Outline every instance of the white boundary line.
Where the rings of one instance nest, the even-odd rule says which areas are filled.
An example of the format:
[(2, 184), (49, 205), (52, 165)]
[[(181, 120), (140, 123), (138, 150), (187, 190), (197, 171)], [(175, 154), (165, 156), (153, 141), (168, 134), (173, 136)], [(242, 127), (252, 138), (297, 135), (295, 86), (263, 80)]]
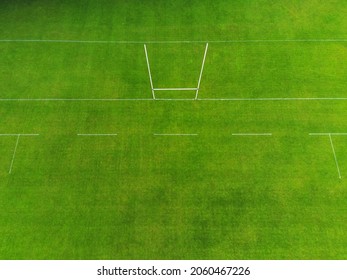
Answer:
[(19, 134), (18, 133), (17, 138), (14, 150), (13, 155), (10, 166), (9, 170), (9, 174), (11, 174), (13, 166), (16, 153), (19, 141), (19, 139), (21, 135)]
[[(313, 97), (303, 98), (297, 97), (299, 98), (197, 98), (199, 99), (192, 98), (180, 99), (158, 98), (154, 100), (162, 100), (173, 101), (177, 100), (194, 101), (194, 100), (201, 101), (325, 101), (323, 100), (330, 101), (347, 101), (347, 97), (326, 97), (322, 98), (318, 97)], [(46, 102), (59, 101), (101, 101), (105, 102), (128, 101), (153, 101), (153, 98), (88, 98), (30, 98), (0, 98), (0, 102), (4, 102), (19, 101), (26, 102), (30, 101), (35, 102), (42, 101)]]
[(197, 99), (197, 100), (202, 101), (295, 101), (300, 100), (304, 101), (311, 100), (347, 100), (347, 97), (303, 97), (283, 98), (279, 97), (277, 98), (201, 98)]
[(79, 136), (116, 136), (119, 134), (76, 134)]
[(152, 96), (154, 100), (155, 98), (154, 88), (153, 84), (151, 72), (150, 67), (148, 55), (147, 50), (146, 44), (144, 44), (144, 48), (146, 59), (148, 71), (150, 82), (152, 92)]
[(310, 136), (326, 136), (333, 135), (340, 136), (338, 135), (342, 136), (346, 136), (347, 134), (347, 133), (309, 133)]
[(200, 87), (201, 80), (204, 68), (205, 61), (208, 49), (209, 44), (207, 42), (206, 45), (203, 59), (201, 69), (199, 78), (197, 87), (196, 91), (195, 100), (199, 99), (198, 98), (198, 95)]
[(332, 149), (333, 152), (336, 165), (339, 177), (339, 179), (343, 178), (341, 176), (340, 170), (337, 159), (333, 143), (332, 138), (330, 133), (329, 136), (329, 137)]
[(39, 136), (39, 134), (0, 134), (0, 136)]
[(234, 133), (231, 135), (236, 136), (272, 136), (272, 133)]
[(0, 39), (0, 43), (62, 43), (78, 43), (101, 44), (177, 44), (200, 43), (205, 43), (208, 41), (211, 43), (279, 43), (306, 42), (310, 43), (311, 42), (331, 43), (338, 42), (347, 42), (347, 39), (342, 38), (338, 39), (333, 39), (330, 38), (326, 39), (267, 39), (233, 40), (187, 40), (158, 41), (126, 41), (104, 40), (69, 40), (39, 39)]
[(152, 134), (155, 136), (198, 136), (198, 134)]

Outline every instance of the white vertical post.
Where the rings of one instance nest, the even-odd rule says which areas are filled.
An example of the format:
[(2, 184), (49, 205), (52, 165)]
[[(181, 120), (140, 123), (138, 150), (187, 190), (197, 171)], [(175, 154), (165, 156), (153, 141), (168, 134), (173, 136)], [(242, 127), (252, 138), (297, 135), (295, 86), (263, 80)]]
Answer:
[(13, 166), (16, 153), (17, 147), (19, 142), (20, 134), (18, 134), (17, 139), (15, 146), (13, 155), (10, 166), (9, 173), (10, 174), (11, 174)]
[(207, 53), (208, 47), (208, 45), (210, 44), (206, 43), (205, 51), (204, 55), (201, 69), (199, 78), (198, 83), (197, 89), (196, 91), (195, 100), (199, 99), (198, 98), (198, 96), (201, 80), (204, 68), (205, 61)]
[(343, 178), (341, 176), (340, 170), (337, 159), (333, 143), (331, 135), (331, 133), (329, 133), (330, 144), (331, 144), (332, 149), (336, 165), (339, 177), (339, 179)]
[(153, 84), (150, 68), (150, 66), (148, 56), (146, 45), (147, 44), (144, 44), (144, 48), (146, 59), (147, 65), (149, 76), (150, 82), (152, 93), (153, 99), (156, 99), (155, 96)]

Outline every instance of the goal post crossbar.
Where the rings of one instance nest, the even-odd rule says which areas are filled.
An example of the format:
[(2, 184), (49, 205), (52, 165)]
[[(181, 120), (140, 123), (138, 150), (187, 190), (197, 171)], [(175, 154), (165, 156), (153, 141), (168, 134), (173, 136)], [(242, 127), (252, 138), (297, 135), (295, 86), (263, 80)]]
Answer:
[(195, 91), (198, 89), (196, 88), (155, 88), (152, 90), (157, 91)]

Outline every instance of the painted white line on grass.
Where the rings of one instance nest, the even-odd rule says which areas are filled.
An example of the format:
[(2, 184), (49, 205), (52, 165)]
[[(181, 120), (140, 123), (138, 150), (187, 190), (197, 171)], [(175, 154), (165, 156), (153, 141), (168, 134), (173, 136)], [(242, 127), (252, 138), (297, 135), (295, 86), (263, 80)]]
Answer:
[(153, 101), (153, 98), (95, 98), (91, 99), (81, 98), (36, 98), (2, 98), (0, 101)]
[(12, 158), (9, 170), (9, 174), (11, 174), (13, 166), (16, 153), (19, 141), (19, 139), (21, 135), (19, 133), (17, 136), (17, 140), (15, 146)]
[(39, 134), (0, 134), (0, 136), (39, 136)]
[(155, 136), (198, 136), (198, 134), (152, 134)]
[(116, 136), (119, 134), (76, 134), (79, 136)]
[(331, 135), (342, 136), (346, 136), (347, 134), (347, 133), (309, 133), (310, 136), (327, 136)]
[(198, 98), (198, 95), (200, 87), (201, 80), (204, 68), (205, 61), (208, 49), (209, 44), (207, 42), (206, 45), (203, 59), (200, 73), (198, 81), (198, 83), (196, 91), (195, 100), (199, 99)]
[(333, 143), (332, 138), (330, 133), (329, 136), (329, 137), (332, 149), (333, 152), (336, 165), (339, 177), (339, 179), (343, 178), (341, 176), (340, 170), (337, 159)]
[(234, 133), (231, 135), (236, 136), (272, 136), (272, 133)]
[(157, 91), (194, 91), (198, 89), (196, 88), (155, 88), (152, 90)]
[[(193, 100), (204, 101), (301, 101), (299, 100), (306, 101), (325, 101), (323, 100), (330, 101), (347, 101), (347, 97), (337, 98), (333, 97), (319, 98), (311, 97), (313, 98), (202, 98), (194, 99), (196, 98), (188, 99), (178, 99), (158, 98), (154, 100), (165, 100), (170, 101), (181, 100), (189, 101)], [(23, 102), (29, 101), (34, 102), (45, 101), (43, 102), (62, 101), (102, 101), (106, 102), (129, 101), (153, 101), (153, 98), (92, 98), (94, 99), (88, 98), (45, 98), (0, 98), (0, 102), (22, 101)]]
[(306, 97), (308, 98), (302, 97), (294, 97), (292, 98), (199, 98), (196, 100), (203, 101), (295, 101), (300, 100), (304, 101), (309, 100), (347, 100), (347, 97)]
[(155, 98), (154, 88), (153, 84), (151, 72), (150, 67), (148, 55), (147, 50), (146, 44), (144, 44), (144, 48), (146, 59), (148, 71), (150, 82), (152, 92), (152, 96), (154, 100)]
[(206, 41), (210, 43), (283, 43), (301, 42), (304, 43), (317, 42), (326, 43), (343, 42), (347, 42), (347, 39), (341, 38), (335, 38), (321, 39), (317, 38), (315, 39), (251, 39), (247, 40), (245, 39), (235, 40), (184, 40), (162, 41), (126, 41), (122, 40), (118, 41), (112, 40), (65, 40), (43, 39), (0, 39), (0, 43), (77, 43), (100, 44), (177, 44), (200, 43), (206, 43)]

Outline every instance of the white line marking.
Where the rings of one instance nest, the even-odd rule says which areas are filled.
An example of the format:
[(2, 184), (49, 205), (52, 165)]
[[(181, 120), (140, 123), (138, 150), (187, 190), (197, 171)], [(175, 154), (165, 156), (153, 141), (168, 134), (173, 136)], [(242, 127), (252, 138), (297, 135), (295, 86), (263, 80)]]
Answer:
[[(312, 97), (310, 98), (202, 98), (194, 99), (196, 98), (190, 99), (173, 99), (157, 98), (154, 100), (184, 100), (189, 101), (193, 100), (204, 101), (300, 101), (298, 100), (307, 101), (325, 101), (323, 100), (330, 101), (347, 101), (347, 97), (336, 98), (334, 97), (318, 98)], [(153, 98), (94, 98), (92, 99), (80, 98), (25, 98), (0, 98), (0, 101), (4, 102), (9, 101), (9, 102), (14, 101), (23, 101), (21, 102), (30, 101), (34, 102), (37, 101), (45, 101), (47, 102), (58, 101), (105, 101), (111, 102), (122, 101), (153, 101)]]
[(10, 174), (11, 174), (13, 166), (16, 153), (18, 144), (19, 143), (19, 139), (21, 135), (19, 134), (18, 133), (17, 138), (16, 144), (15, 146), (13, 155), (10, 166), (9, 173)]
[(152, 134), (155, 136), (198, 136), (198, 134)]
[(304, 42), (302, 43), (309, 42), (307, 43), (314, 42), (328, 43), (331, 42), (347, 42), (347, 39), (340, 38), (342, 39), (261, 39), (241, 40), (243, 39), (237, 40), (213, 40), (215, 41), (208, 40), (185, 40), (179, 41), (181, 40), (173, 41), (124, 41), (102, 40), (57, 40), (51, 39), (53, 40), (45, 39), (42, 40), (38, 39), (1, 39), (0, 42), (3, 43), (41, 43), (39, 42), (46, 43), (78, 43), (101, 44), (171, 44), (202, 43), (206, 43), (206, 41), (209, 41), (209, 43), (280, 43)]
[(196, 100), (203, 101), (289, 101), (304, 100), (302, 101), (309, 100), (347, 100), (347, 97), (300, 97), (294, 97), (292, 98), (201, 98), (203, 99), (199, 98)]
[(79, 136), (116, 136), (119, 134), (76, 134)]
[(337, 159), (333, 143), (332, 138), (330, 133), (329, 136), (329, 137), (332, 149), (333, 152), (336, 165), (339, 177), (340, 180), (342, 178), (341, 175)]
[(157, 91), (194, 91), (198, 89), (196, 88), (155, 88), (152, 90)]
[(200, 85), (203, 72), (205, 61), (208, 49), (208, 45), (210, 44), (206, 43), (206, 45), (203, 59), (202, 64), (202, 65), (199, 78), (197, 87), (196, 91), (195, 100), (199, 99), (198, 98), (198, 96)]
[(0, 134), (0, 136), (39, 136), (39, 134)]
[(234, 133), (231, 135), (236, 136), (272, 136), (272, 133)]
[(80, 98), (35, 98), (16, 98), (18, 99), (10, 98), (2, 98), (4, 99), (0, 99), (0, 101), (153, 101), (153, 98), (96, 98), (92, 99)]
[(346, 136), (347, 134), (347, 133), (309, 133), (310, 136), (326, 136), (333, 135), (340, 136), (338, 135), (342, 136)]
[(152, 93), (152, 96), (154, 100), (155, 98), (155, 94), (153, 89), (154, 89), (152, 78), (150, 67), (148, 55), (147, 50), (146, 44), (144, 44), (144, 48), (146, 59), (147, 65), (149, 76)]

